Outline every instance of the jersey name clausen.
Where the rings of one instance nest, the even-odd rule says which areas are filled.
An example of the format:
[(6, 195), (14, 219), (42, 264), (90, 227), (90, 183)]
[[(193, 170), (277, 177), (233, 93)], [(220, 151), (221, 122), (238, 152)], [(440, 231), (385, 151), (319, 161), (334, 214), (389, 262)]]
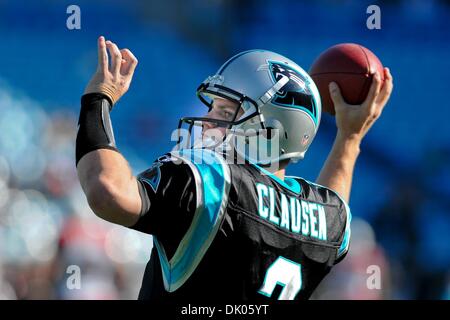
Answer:
[(273, 224), (292, 232), (293, 233), (311, 237), (320, 240), (327, 241), (327, 230), (325, 210), (323, 206), (319, 204), (299, 199), (295, 197), (287, 197), (284, 193), (280, 192), (280, 203), (279, 207), (281, 212), (275, 212), (276, 205), (275, 201), (276, 197), (274, 188), (261, 183), (257, 183), (258, 203), (258, 210), (259, 216)]

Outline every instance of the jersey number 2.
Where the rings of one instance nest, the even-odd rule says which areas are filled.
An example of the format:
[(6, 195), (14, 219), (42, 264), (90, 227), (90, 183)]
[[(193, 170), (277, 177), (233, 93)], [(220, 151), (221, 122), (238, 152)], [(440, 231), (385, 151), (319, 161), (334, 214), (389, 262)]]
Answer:
[(258, 292), (270, 298), (277, 284), (284, 286), (277, 300), (293, 300), (301, 289), (302, 284), (301, 265), (290, 260), (280, 256), (271, 264), (266, 273), (263, 285)]

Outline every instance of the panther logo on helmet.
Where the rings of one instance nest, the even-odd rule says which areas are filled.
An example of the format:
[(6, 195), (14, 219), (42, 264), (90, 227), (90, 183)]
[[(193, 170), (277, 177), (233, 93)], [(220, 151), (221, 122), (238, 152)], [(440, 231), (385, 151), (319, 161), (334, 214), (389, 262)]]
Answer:
[(277, 92), (272, 101), (273, 104), (281, 106), (293, 107), (302, 109), (308, 112), (315, 122), (317, 123), (317, 109), (314, 102), (313, 94), (310, 90), (307, 82), (308, 80), (290, 66), (279, 62), (269, 61), (268, 65), (270, 73), (275, 84), (279, 80), (284, 76), (289, 77), (289, 82), (281, 89)]

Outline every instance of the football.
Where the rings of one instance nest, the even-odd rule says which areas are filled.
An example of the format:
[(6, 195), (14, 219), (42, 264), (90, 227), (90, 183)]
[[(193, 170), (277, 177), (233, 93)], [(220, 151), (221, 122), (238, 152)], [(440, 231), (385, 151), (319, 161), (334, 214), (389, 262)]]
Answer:
[(322, 100), (322, 110), (333, 115), (335, 114), (334, 106), (330, 96), (328, 87), (329, 83), (334, 81), (338, 84), (343, 97), (348, 104), (357, 105), (363, 103), (368, 93), (372, 80), (373, 75), (376, 71), (380, 74), (382, 81), (384, 78), (383, 65), (376, 55), (368, 49), (359, 44), (351, 43), (343, 43), (331, 47), (322, 53), (313, 63), (309, 71), (309, 73), (317, 86)]

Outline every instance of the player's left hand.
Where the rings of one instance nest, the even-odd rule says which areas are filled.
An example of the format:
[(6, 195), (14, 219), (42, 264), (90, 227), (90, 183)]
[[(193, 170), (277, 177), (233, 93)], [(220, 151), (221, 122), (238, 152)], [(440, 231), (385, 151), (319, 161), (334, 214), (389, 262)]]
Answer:
[[(122, 96), (126, 93), (130, 86), (135, 69), (137, 65), (138, 61), (131, 51), (127, 49), (123, 49), (119, 50), (118, 46), (114, 43), (110, 41), (105, 41), (105, 39), (102, 35), (98, 40), (98, 66), (96, 71), (87, 86), (84, 93), (102, 93), (107, 95), (111, 100), (113, 104)], [(111, 62), (109, 66), (108, 50), (111, 57)]]
[(337, 84), (333, 82), (329, 85), (330, 94), (335, 106), (336, 118), (336, 122), (338, 129), (338, 134), (345, 139), (352, 139), (360, 142), (375, 122), (380, 116), (390, 96), (393, 89), (393, 79), (388, 68), (384, 68), (384, 83), (378, 73), (375, 74), (366, 100), (360, 105), (353, 105), (347, 104), (342, 96), (339, 88)]

